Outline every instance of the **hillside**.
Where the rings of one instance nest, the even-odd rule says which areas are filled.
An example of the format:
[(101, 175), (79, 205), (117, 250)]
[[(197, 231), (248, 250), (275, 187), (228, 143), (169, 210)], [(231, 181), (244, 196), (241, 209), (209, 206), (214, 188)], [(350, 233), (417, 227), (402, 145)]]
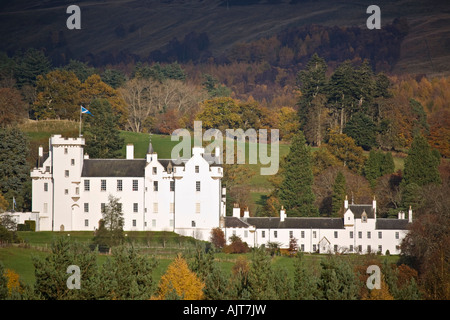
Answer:
[[(198, 59), (219, 58), (238, 43), (244, 43), (275, 34), (288, 27), (296, 27), (314, 24), (326, 26), (358, 26), (364, 29), (367, 19), (366, 8), (372, 3), (368, 1), (291, 1), (287, 0), (273, 1), (189, 1), (175, 0), (169, 1), (149, 0), (97, 1), (89, 0), (77, 2), (81, 9), (81, 30), (67, 30), (66, 25), (66, 9), (68, 5), (65, 1), (40, 1), (20, 0), (16, 1), (3, 1), (0, 5), (0, 51), (6, 51), (11, 54), (17, 50), (31, 47), (42, 48), (57, 61), (68, 58), (89, 60), (99, 64), (112, 61), (122, 62), (160, 58), (178, 41), (198, 45)], [(424, 73), (430, 75), (447, 75), (449, 71), (450, 44), (448, 38), (450, 9), (446, 1), (435, 0), (431, 1), (378, 1), (377, 5), (381, 7), (382, 27), (397, 18), (407, 18), (409, 31), (401, 46), (400, 57), (393, 71), (397, 72)]]

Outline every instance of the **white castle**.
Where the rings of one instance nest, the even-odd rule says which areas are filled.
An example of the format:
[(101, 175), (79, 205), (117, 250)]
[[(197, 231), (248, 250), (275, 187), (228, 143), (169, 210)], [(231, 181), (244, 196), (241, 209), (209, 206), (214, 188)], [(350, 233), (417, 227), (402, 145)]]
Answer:
[(191, 158), (178, 161), (171, 159), (159, 159), (150, 142), (145, 159), (134, 159), (134, 146), (130, 144), (126, 147), (126, 159), (90, 159), (84, 152), (84, 138), (65, 138), (54, 134), (49, 140), (49, 152), (45, 154), (40, 146), (37, 167), (31, 171), (32, 185), (32, 211), (29, 218), (36, 221), (36, 231), (94, 231), (102, 218), (102, 211), (110, 195), (118, 198), (122, 207), (125, 231), (169, 231), (203, 240), (209, 240), (212, 229), (221, 227), (228, 242), (231, 235), (237, 235), (251, 247), (276, 243), (282, 248), (288, 248), (292, 238), (296, 239), (299, 249), (304, 252), (320, 252), (366, 253), (373, 252), (399, 254), (401, 241), (405, 236), (412, 221), (412, 211), (410, 207), (408, 220), (403, 212), (399, 212), (398, 219), (377, 218), (375, 198), (370, 205), (349, 204), (347, 199), (344, 204), (345, 209), (344, 218), (302, 217), (287, 217), (284, 209), (280, 210), (280, 217), (251, 217), (247, 209), (241, 217), (241, 209), (235, 205), (232, 216), (226, 216), (225, 188), (221, 185), (223, 170), (218, 149), (214, 155), (204, 153), (204, 148), (194, 147)]

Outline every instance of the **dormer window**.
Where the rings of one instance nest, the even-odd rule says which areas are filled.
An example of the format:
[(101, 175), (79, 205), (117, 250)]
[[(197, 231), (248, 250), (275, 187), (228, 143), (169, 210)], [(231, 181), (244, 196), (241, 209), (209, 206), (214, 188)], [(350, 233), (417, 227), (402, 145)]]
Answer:
[(365, 211), (364, 210), (361, 216), (361, 219), (363, 223), (366, 223), (367, 221), (367, 215)]

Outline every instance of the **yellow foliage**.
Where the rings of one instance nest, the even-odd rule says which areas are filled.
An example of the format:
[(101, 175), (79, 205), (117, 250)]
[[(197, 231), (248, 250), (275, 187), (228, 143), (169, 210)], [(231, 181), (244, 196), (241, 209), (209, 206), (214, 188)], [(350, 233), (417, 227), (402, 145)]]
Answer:
[(13, 290), (19, 292), (19, 294), (22, 290), (20, 286), (19, 277), (19, 276), (17, 273), (10, 269), (6, 269), (4, 272), (5, 277), (8, 279), (7, 286), (9, 294), (10, 295), (12, 294)]
[(199, 279), (195, 273), (189, 270), (187, 263), (179, 254), (168, 267), (167, 271), (161, 278), (158, 289), (158, 294), (156, 297), (152, 297), (152, 300), (162, 300), (170, 298), (170, 294), (175, 290), (177, 295), (184, 300), (199, 300), (203, 299), (203, 293), (204, 283)]

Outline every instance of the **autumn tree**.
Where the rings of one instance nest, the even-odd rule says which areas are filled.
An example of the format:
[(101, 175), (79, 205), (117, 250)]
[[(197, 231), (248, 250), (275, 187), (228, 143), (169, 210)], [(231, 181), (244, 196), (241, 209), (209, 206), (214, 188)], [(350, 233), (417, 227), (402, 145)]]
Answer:
[(327, 148), (329, 152), (342, 162), (343, 166), (346, 167), (356, 173), (362, 173), (365, 161), (365, 157), (363, 153), (363, 149), (355, 144), (354, 140), (350, 137), (344, 134), (340, 134), (332, 131), (333, 132), (329, 132), (327, 144)]
[(21, 96), (19, 91), (14, 88), (0, 88), (0, 127), (8, 126), (16, 124), (22, 121), (27, 118), (26, 105)]
[(212, 243), (215, 248), (221, 249), (225, 246), (226, 242), (224, 233), (221, 228), (215, 228), (211, 230), (210, 242)]
[(204, 284), (197, 276), (195, 273), (190, 270), (185, 259), (178, 255), (168, 267), (166, 273), (161, 278), (157, 291), (157, 295), (152, 298), (156, 300), (164, 300), (170, 298), (176, 298), (184, 300), (201, 300), (204, 296), (203, 292)]
[(301, 131), (293, 138), (289, 153), (284, 161), (283, 180), (280, 185), (279, 194), (280, 202), (285, 206), (288, 216), (314, 216), (318, 215), (318, 210), (314, 205), (315, 197), (312, 191), (313, 177), (311, 159), (311, 152), (306, 143), (303, 133)]
[(39, 75), (37, 78), (36, 85), (38, 94), (33, 106), (34, 116), (38, 119), (69, 119), (73, 120), (79, 117), (81, 83), (73, 71), (59, 70), (55, 70), (43, 75)]

